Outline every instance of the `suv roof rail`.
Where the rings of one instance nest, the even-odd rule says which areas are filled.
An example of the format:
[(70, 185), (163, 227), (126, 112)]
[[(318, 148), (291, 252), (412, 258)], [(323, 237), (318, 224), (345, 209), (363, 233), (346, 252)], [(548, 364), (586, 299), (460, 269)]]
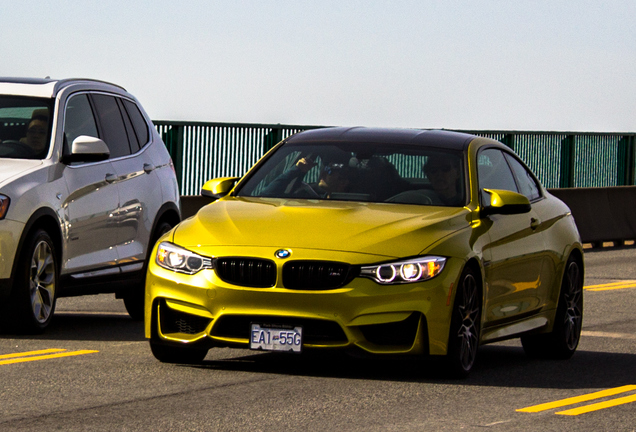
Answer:
[(107, 81), (88, 78), (65, 78), (57, 81), (54, 88), (54, 93), (57, 93), (61, 89), (71, 84), (79, 82), (99, 83), (113, 86), (127, 92), (125, 88), (121, 86)]
[(11, 83), (40, 85), (52, 83), (55, 83), (53, 93), (56, 94), (63, 88), (71, 84), (84, 82), (91, 83), (99, 83), (109, 85), (120, 89), (127, 92), (125, 88), (119, 85), (107, 81), (88, 78), (75, 78), (53, 79), (49, 77), (44, 78), (22, 77), (0, 77), (0, 82)]
[(29, 84), (46, 84), (57, 81), (48, 77), (46, 78), (16, 77), (2, 76), (0, 78), (0, 82), (8, 83)]

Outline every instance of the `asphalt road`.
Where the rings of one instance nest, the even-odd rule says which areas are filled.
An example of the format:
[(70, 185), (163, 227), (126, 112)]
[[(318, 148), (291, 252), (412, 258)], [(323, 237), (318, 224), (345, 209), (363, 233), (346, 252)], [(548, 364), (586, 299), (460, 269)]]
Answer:
[[(193, 366), (161, 364), (154, 359), (143, 336), (143, 325), (129, 319), (121, 302), (108, 295), (61, 299), (52, 328), (45, 335), (25, 337), (0, 334), (0, 431), (249, 431), (307, 430), (354, 431), (451, 431), (459, 430), (530, 431), (636, 431), (636, 247), (586, 253), (586, 278), (584, 331), (578, 351), (570, 361), (540, 361), (526, 358), (518, 340), (480, 347), (477, 365), (468, 380), (450, 381), (438, 376), (435, 365), (416, 361), (371, 361), (338, 356), (309, 358), (213, 348), (202, 365)], [(555, 402), (549, 405), (523, 412), (518, 410)]]

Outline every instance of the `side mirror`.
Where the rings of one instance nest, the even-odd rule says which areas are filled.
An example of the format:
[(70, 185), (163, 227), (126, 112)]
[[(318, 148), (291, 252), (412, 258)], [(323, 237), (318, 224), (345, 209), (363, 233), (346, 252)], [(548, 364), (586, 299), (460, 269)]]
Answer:
[(227, 195), (232, 189), (236, 183), (240, 178), (238, 177), (222, 177), (207, 181), (201, 188), (201, 195), (207, 197), (217, 199)]
[(84, 135), (80, 135), (74, 139), (71, 145), (70, 154), (64, 157), (64, 162), (70, 163), (71, 162), (93, 162), (108, 159), (110, 152), (108, 147), (104, 141), (98, 138)]
[(481, 213), (484, 216), (499, 214), (505, 215), (526, 213), (531, 210), (531, 206), (527, 197), (521, 194), (514, 192), (505, 190), (483, 189), (483, 192), (491, 195), (490, 205), (485, 205)]

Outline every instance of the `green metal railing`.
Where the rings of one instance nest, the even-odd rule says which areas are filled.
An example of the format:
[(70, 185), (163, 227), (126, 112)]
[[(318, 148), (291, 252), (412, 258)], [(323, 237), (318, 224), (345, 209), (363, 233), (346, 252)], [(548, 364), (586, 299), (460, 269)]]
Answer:
[[(635, 152), (636, 134), (614, 133), (531, 132), (521, 131), (464, 131), (469, 133), (498, 140), (513, 149), (530, 167), (546, 187), (551, 188), (620, 186), (635, 184)], [(323, 126), (282, 125), (163, 121), (154, 121), (155, 125), (166, 145), (174, 162), (182, 195), (199, 195), (201, 185), (211, 178), (229, 176), (240, 177), (268, 150), (281, 140), (299, 131), (318, 128)]]

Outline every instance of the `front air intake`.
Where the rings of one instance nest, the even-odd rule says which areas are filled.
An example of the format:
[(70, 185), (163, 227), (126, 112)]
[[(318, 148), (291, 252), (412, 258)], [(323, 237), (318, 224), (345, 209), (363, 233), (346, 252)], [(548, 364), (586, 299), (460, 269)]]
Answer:
[(178, 333), (183, 333), (192, 335), (203, 332), (211, 321), (211, 319), (190, 314), (175, 310), (166, 305), (165, 302), (160, 302), (160, 320), (161, 330), (163, 334)]

